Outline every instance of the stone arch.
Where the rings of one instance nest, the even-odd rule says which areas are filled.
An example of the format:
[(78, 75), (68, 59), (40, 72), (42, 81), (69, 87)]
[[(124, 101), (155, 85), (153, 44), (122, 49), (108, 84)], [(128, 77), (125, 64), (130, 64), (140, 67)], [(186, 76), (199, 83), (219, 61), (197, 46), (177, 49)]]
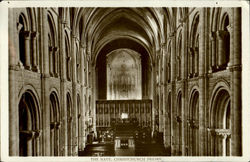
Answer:
[(199, 12), (197, 12), (194, 17), (192, 22), (190, 34), (190, 39), (191, 45), (189, 53), (189, 62), (188, 60), (189, 66), (189, 77), (196, 77), (198, 76), (199, 68)]
[(218, 44), (218, 67), (222, 70), (226, 69), (230, 60), (230, 37), (231, 39), (230, 32), (231, 28), (230, 23), (230, 17), (228, 13), (226, 12), (224, 12), (220, 20), (220, 24), (219, 29), (217, 32)]
[(30, 55), (29, 50), (29, 44), (30, 46), (29, 39), (30, 34), (29, 30), (30, 26), (29, 25), (29, 20), (26, 15), (22, 12), (21, 12), (18, 17), (17, 24), (18, 35), (19, 43), (19, 59), (22, 64), (26, 67), (29, 68), (30, 64), (29, 55)]
[(49, 59), (49, 71), (51, 76), (59, 77), (58, 76), (58, 64), (59, 60), (58, 53), (57, 36), (56, 28), (55, 23), (55, 22), (51, 13), (51, 12), (48, 11), (47, 17), (49, 30), (48, 35), (48, 41)]
[(231, 154), (231, 116), (230, 118), (231, 110), (231, 106), (230, 91), (226, 87), (219, 85), (217, 85), (215, 90), (213, 92), (211, 100), (210, 114), (210, 126), (211, 148), (211, 153), (212, 155), (221, 156), (230, 156)]
[(38, 156), (39, 154), (39, 148), (40, 124), (41, 123), (40, 118), (39, 106), (38, 101), (32, 90), (28, 89), (23, 93), (22, 94), (18, 104), (19, 114), (19, 156)]
[(194, 156), (198, 156), (199, 154), (199, 93), (197, 89), (193, 89), (192, 93), (191, 94), (189, 102), (188, 123), (188, 127), (187, 131), (188, 137), (188, 155)]
[(50, 155), (53, 156), (59, 156), (60, 152), (59, 143), (60, 143), (59, 139), (60, 135), (60, 124), (61, 126), (60, 117), (60, 109), (58, 97), (55, 91), (52, 91), (50, 94)]

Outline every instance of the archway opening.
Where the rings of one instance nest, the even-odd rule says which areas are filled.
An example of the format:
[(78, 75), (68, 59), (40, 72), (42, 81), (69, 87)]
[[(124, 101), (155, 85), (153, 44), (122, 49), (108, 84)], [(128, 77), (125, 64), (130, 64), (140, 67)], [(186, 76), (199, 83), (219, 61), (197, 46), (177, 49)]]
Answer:
[(59, 140), (60, 134), (59, 136), (60, 123), (59, 106), (58, 100), (56, 95), (54, 92), (50, 94), (50, 145), (50, 152), (51, 156), (59, 156)]
[(231, 154), (231, 127), (230, 106), (231, 104), (229, 92), (226, 89), (220, 88), (214, 96), (214, 98), (212, 106), (212, 113), (211, 124), (213, 129), (211, 130), (212, 144), (212, 151), (213, 155), (220, 156), (230, 156)]
[(39, 120), (38, 105), (35, 98), (31, 92), (25, 92), (22, 96), (19, 103), (19, 152), (19, 156), (34, 156), (38, 154), (37, 150), (38, 146), (38, 141), (39, 133)]
[[(130, 55), (134, 53), (130, 58), (135, 58), (136, 54), (139, 58), (135, 61), (137, 65), (137, 66), (141, 65), (141, 73), (136, 77), (141, 78), (141, 82), (137, 84), (141, 87), (141, 93), (142, 99), (150, 99), (152, 95), (151, 92), (151, 61), (148, 53), (146, 49), (140, 44), (130, 39), (120, 38), (122, 39), (117, 39), (112, 41), (104, 46), (100, 52), (99, 52), (96, 63), (97, 85), (97, 99), (109, 99), (107, 98), (108, 90), (108, 79), (114, 79), (112, 78), (107, 78), (107, 64), (108, 66), (107, 59), (107, 55), (112, 53), (118, 49), (127, 49), (127, 50)], [(124, 50), (120, 50), (123, 51), (124, 53)], [(136, 99), (135, 96), (134, 99)]]
[(188, 134), (189, 138), (188, 143), (188, 154), (192, 156), (198, 156), (199, 154), (199, 93), (198, 91), (194, 91), (192, 94), (189, 107), (188, 127)]

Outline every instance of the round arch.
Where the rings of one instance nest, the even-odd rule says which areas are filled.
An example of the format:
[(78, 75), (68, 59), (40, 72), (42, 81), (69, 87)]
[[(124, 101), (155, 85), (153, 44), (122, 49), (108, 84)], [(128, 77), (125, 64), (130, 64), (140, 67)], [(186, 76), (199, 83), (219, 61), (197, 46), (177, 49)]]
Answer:
[(35, 156), (39, 154), (39, 143), (40, 129), (40, 125), (41, 121), (40, 120), (39, 105), (37, 99), (34, 94), (31, 90), (27, 90), (20, 96), (18, 107), (19, 111), (19, 156)]

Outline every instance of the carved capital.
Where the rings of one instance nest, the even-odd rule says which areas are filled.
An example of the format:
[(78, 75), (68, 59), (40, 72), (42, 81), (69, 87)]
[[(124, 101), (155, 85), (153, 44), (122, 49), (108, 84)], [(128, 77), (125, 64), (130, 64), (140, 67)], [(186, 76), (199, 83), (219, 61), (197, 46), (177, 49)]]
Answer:
[(24, 25), (18, 22), (17, 25), (17, 30), (20, 31), (24, 26)]
[(58, 47), (53, 47), (53, 51), (56, 52), (58, 52), (59, 47), (58, 49)]
[(53, 47), (51, 46), (49, 46), (49, 51), (53, 52), (51, 51), (53, 51)]
[(193, 47), (189, 47), (188, 50), (189, 54), (192, 55), (194, 54), (194, 48)]
[(36, 38), (38, 34), (36, 31), (32, 31), (34, 32), (31, 32), (31, 36), (33, 39), (37, 39)]
[(24, 137), (28, 140), (30, 140), (34, 138), (35, 136), (35, 132), (31, 130), (24, 130), (20, 131), (20, 136)]
[(217, 38), (220, 40), (224, 40), (225, 38), (226, 37), (227, 37), (229, 33), (226, 31), (220, 30), (216, 32)]
[(22, 33), (25, 38), (25, 39), (29, 39), (31, 34), (31, 32), (29, 31), (23, 31)]
[(229, 33), (232, 33), (233, 29), (233, 28), (231, 24), (230, 24), (226, 27)]
[(232, 134), (230, 133), (232, 132), (230, 132), (226, 130), (220, 130), (216, 129), (215, 132), (217, 137), (219, 137), (223, 139), (225, 139)]
[(177, 115), (176, 117), (176, 121), (179, 123), (183, 122), (182, 121), (182, 120), (181, 116)]
[(35, 136), (35, 138), (37, 138), (41, 136), (42, 130), (34, 130)]
[(235, 66), (230, 66), (229, 68), (230, 72), (237, 71), (242, 71), (242, 66), (240, 65), (233, 65)]
[(215, 41), (216, 37), (216, 32), (211, 32), (209, 35), (209, 37), (211, 41)]

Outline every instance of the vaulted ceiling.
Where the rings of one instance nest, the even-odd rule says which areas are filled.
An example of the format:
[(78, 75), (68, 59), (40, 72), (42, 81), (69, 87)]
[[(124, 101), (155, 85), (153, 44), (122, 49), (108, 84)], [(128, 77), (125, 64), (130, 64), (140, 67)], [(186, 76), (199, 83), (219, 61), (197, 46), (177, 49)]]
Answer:
[[(117, 48), (129, 48), (135, 50), (140, 53), (141, 48), (132, 48), (130, 44), (138, 44), (138, 47), (143, 47), (145, 52), (146, 50), (152, 60), (156, 57), (152, 54), (159, 49), (161, 44), (165, 41), (165, 34), (168, 29), (166, 23), (171, 24), (169, 19), (170, 15), (167, 9), (159, 8), (81, 8), (75, 12), (75, 29), (82, 30), (77, 32), (81, 33), (80, 38), (82, 43), (86, 45), (93, 61), (97, 59), (98, 54), (107, 46), (114, 50)], [(83, 26), (80, 29), (79, 26)], [(168, 20), (169, 22), (164, 21)]]

